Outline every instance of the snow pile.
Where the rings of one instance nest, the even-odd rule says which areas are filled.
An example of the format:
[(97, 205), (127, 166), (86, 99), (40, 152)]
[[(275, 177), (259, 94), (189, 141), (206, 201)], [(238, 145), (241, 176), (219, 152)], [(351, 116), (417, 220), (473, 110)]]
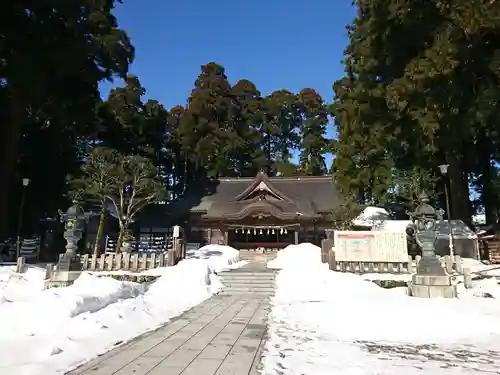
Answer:
[(365, 208), (359, 216), (352, 220), (352, 224), (356, 226), (360, 226), (371, 227), (378, 223), (378, 222), (387, 220), (391, 220), (390, 214), (383, 208), (370, 206)]
[(464, 269), (467, 268), (473, 273), (491, 276), (495, 276), (500, 277), (500, 265), (496, 264), (491, 265), (487, 265), (475, 259), (469, 258), (462, 258), (462, 266)]
[(29, 300), (5, 304), (0, 309), (0, 321), (9, 322), (8, 325), (3, 326), (0, 334), (2, 340), (8, 338), (16, 338), (20, 336), (28, 336), (44, 331), (57, 330), (61, 323), (80, 314), (97, 311), (124, 298), (136, 297), (139, 293), (140, 284), (119, 282), (110, 278), (99, 278), (83, 272), (71, 287), (65, 288), (56, 288), (40, 292)]
[(321, 249), (313, 244), (308, 243), (304, 243), (299, 245), (290, 245), (278, 252), (276, 258), (268, 262), (267, 267), (274, 269), (284, 269), (282, 268), (293, 269), (310, 268), (323, 267), (321, 260)]
[(44, 283), (45, 270), (37, 267), (27, 267), (26, 272), (22, 274), (15, 273), (16, 267), (14, 266), (0, 266), (0, 305), (3, 303), (30, 299), (34, 295), (38, 294), (43, 288)]
[(207, 299), (223, 287), (215, 273), (214, 269), (236, 267), (238, 259), (230, 249), (222, 248), (217, 253), (206, 250), (198, 251), (202, 256), (183, 260), (177, 266), (155, 269), (155, 275), (162, 275), (148, 287), (135, 283), (119, 281), (97, 274), (83, 273), (72, 286), (65, 288), (56, 288), (33, 293), (29, 299), (0, 304), (0, 321), (6, 322), (0, 331), (0, 373), (12, 375), (41, 375), (62, 374), (124, 342), (164, 324), (174, 317)]
[(212, 268), (215, 272), (219, 272), (223, 270), (238, 268), (247, 263), (246, 261), (240, 261), (239, 251), (231, 247), (222, 245), (217, 245), (207, 245), (196, 250), (191, 250), (187, 251), (186, 258), (189, 259), (210, 259), (210, 263)]
[[(383, 374), (387, 375), (414, 374), (463, 374), (477, 371), (500, 372), (500, 305), (497, 299), (472, 297), (474, 290), (461, 293), (461, 299), (420, 299), (406, 296), (403, 288), (388, 290), (366, 281), (362, 277), (351, 274), (329, 271), (327, 265), (321, 264), (318, 247), (316, 252), (311, 251), (311, 244), (303, 244), (289, 251), (290, 258), (297, 257), (281, 263), (282, 268), (277, 277), (277, 291), (271, 302), (272, 308), (268, 321), (270, 339), (266, 346), (264, 361), (264, 373), (271, 373), (278, 367), (283, 375), (300, 374)], [(488, 279), (490, 290), (500, 288)]]

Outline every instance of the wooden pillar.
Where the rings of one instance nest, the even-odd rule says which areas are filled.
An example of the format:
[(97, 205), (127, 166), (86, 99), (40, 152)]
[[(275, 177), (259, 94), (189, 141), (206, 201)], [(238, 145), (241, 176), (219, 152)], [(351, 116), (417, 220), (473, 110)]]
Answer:
[(315, 222), (313, 222), (313, 235), (314, 243), (315, 245), (319, 245), (320, 243), (319, 237), (318, 228)]
[(298, 245), (299, 243), (299, 227), (296, 227), (294, 234), (294, 241), (295, 245)]

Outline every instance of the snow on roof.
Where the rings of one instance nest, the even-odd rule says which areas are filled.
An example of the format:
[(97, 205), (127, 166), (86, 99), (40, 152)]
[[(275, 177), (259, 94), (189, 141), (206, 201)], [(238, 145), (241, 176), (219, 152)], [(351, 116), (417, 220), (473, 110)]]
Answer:
[(383, 208), (371, 206), (365, 208), (359, 216), (352, 220), (352, 224), (356, 226), (372, 227), (378, 222), (386, 220), (390, 220), (391, 218), (388, 212)]
[[(376, 223), (372, 228), (373, 231), (402, 232), (405, 232), (406, 227), (412, 222), (409, 220), (384, 220)], [(477, 235), (461, 220), (452, 220), (452, 229), (453, 237), (457, 239), (477, 239)], [(448, 237), (449, 233), (449, 227), (448, 220), (443, 220), (439, 222), (438, 221), (439, 237)]]

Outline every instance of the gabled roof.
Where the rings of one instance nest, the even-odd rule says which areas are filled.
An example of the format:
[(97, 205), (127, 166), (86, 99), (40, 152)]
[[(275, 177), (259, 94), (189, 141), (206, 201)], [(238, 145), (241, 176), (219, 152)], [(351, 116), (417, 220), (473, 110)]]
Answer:
[(254, 193), (259, 192), (267, 192), (275, 198), (282, 201), (292, 202), (292, 200), (285, 195), (276, 188), (267, 175), (263, 172), (259, 172), (251, 184), (241, 193), (234, 198), (234, 200), (240, 202), (249, 199)]
[(273, 216), (283, 220), (298, 218), (310, 218), (329, 213), (340, 204), (341, 199), (331, 176), (269, 177), (264, 172), (259, 172), (255, 178), (221, 178), (217, 180), (211, 194), (204, 196), (198, 204), (189, 210), (193, 213), (198, 213), (205, 218), (235, 220), (241, 219), (248, 215)]

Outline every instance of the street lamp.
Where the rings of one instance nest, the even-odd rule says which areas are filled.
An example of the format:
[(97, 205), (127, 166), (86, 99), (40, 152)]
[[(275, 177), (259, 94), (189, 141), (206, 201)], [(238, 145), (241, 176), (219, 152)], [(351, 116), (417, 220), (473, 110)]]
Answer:
[(16, 250), (16, 261), (20, 256), (21, 240), (21, 236), (23, 220), (23, 212), (25, 200), (25, 191), (28, 186), (30, 182), (30, 178), (22, 178), (21, 181), (22, 184), (21, 197), (18, 213), (17, 233)]
[[(450, 256), (454, 257), (454, 253), (453, 236), (452, 227), (451, 214), (448, 187), (446, 180), (444, 184), (447, 209), (449, 236), (449, 252)], [(444, 178), (448, 175), (448, 169), (449, 165), (447, 164), (442, 164), (444, 165), (439, 165), (439, 168), (441, 173)]]

